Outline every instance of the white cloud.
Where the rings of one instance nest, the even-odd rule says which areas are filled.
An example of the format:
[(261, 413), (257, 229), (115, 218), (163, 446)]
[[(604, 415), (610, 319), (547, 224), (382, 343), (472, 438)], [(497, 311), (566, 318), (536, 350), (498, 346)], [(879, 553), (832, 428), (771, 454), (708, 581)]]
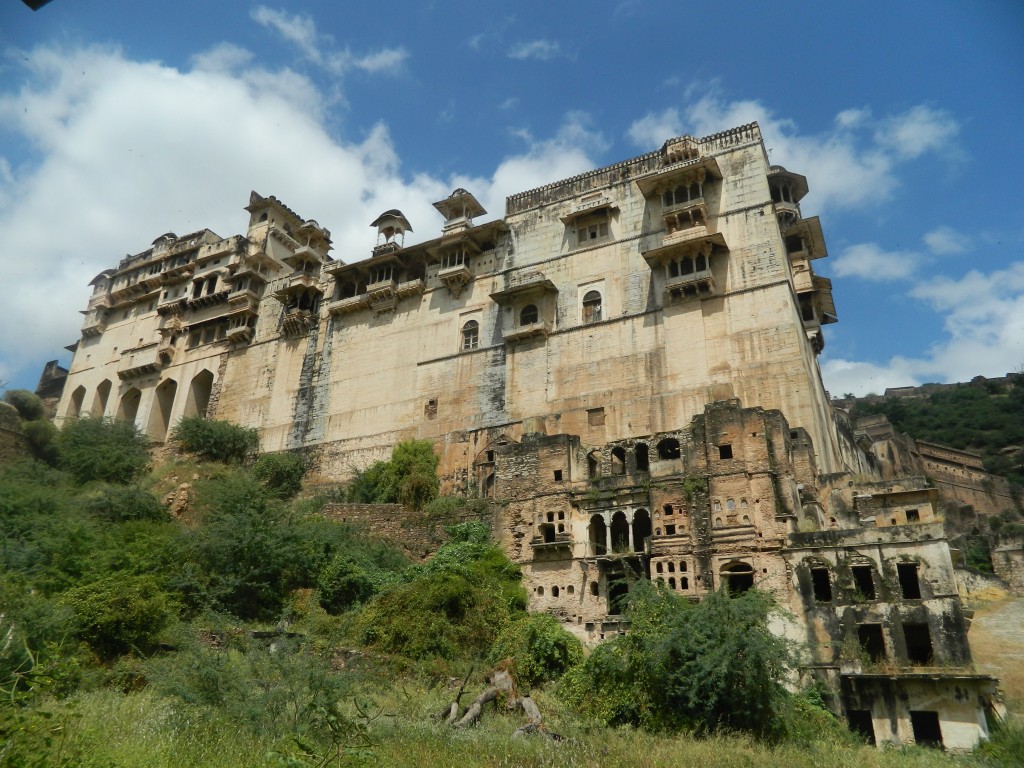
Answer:
[(553, 59), (561, 54), (561, 49), (559, 43), (544, 39), (539, 39), (520, 43), (512, 47), (508, 52), (509, 58), (520, 60), (534, 59), (544, 61)]
[(937, 255), (952, 255), (964, 253), (970, 250), (970, 239), (962, 233), (947, 226), (940, 226), (924, 235), (923, 240), (929, 251)]
[(628, 137), (636, 146), (651, 149), (659, 147), (668, 139), (680, 135), (683, 131), (683, 125), (682, 120), (677, 109), (670, 107), (659, 113), (650, 113), (632, 124), (628, 130)]
[(972, 271), (959, 278), (936, 277), (919, 284), (910, 291), (910, 296), (927, 302), (934, 311), (944, 314), (944, 337), (919, 357), (894, 357), (885, 364), (836, 359), (823, 361), (822, 370), (827, 385), (833, 394), (848, 392), (863, 394), (872, 391), (880, 393), (885, 387), (915, 384), (932, 381), (943, 382), (966, 381), (978, 375), (998, 376), (1017, 369), (1024, 363), (1024, 261), (1017, 261), (1002, 269), (987, 273)]
[(0, 122), (32, 144), (37, 155), (28, 163), (0, 156), (0, 226), (5, 234), (4, 285), (16, 287), (0, 305), (0, 379), (31, 375), (78, 336), (90, 280), (101, 271), (116, 265), (126, 252), (142, 252), (157, 235), (172, 229), (180, 234), (207, 227), (224, 236), (244, 230), (249, 189), (276, 196), (304, 216), (316, 219), (333, 231), (336, 258), (352, 261), (367, 258), (375, 240), (369, 224), (383, 209), (402, 209), (416, 228), (416, 240), (438, 236), (442, 224), (431, 204), (461, 185), (473, 191), (493, 216), (502, 216), (505, 196), (594, 167), (594, 156), (605, 145), (583, 114), (569, 114), (553, 137), (534, 138), (524, 133), (523, 152), (505, 158), (488, 179), (405, 177), (386, 126), (380, 124), (358, 143), (339, 143), (325, 127), (326, 118), (317, 107), (324, 99), (309, 79), (288, 69), (273, 71), (257, 68), (243, 50), (220, 47), (196, 57), (191, 70), (182, 71), (153, 62), (131, 61), (116, 49), (35, 49), (29, 53), (21, 81), (0, 87)]
[(921, 260), (920, 255), (909, 251), (887, 251), (872, 242), (851, 245), (844, 249), (840, 255), (832, 260), (832, 270), (838, 277), (854, 277), (877, 282), (906, 279), (912, 276)]
[[(816, 212), (828, 208), (855, 208), (878, 204), (887, 199), (897, 184), (896, 167), (927, 152), (951, 151), (951, 143), (958, 130), (957, 124), (947, 113), (921, 106), (915, 106), (903, 113), (876, 119), (868, 108), (850, 108), (837, 113), (831, 129), (818, 134), (803, 134), (793, 121), (777, 117), (758, 100), (726, 101), (714, 85), (710, 91), (698, 96), (691, 91), (680, 111), (673, 107), (644, 116), (630, 127), (627, 134), (635, 144), (647, 147), (658, 145), (668, 137), (685, 133), (702, 136), (751, 122), (758, 121), (772, 164), (785, 166), (795, 171), (814, 169), (811, 193), (803, 204), (807, 212)], [(658, 130), (665, 131), (658, 140), (653, 134)]]
[(403, 49), (386, 48), (379, 51), (361, 56), (354, 55), (349, 49), (333, 50), (333, 39), (328, 35), (322, 35), (318, 32), (315, 21), (311, 16), (302, 14), (291, 15), (284, 11), (261, 5), (252, 10), (251, 18), (262, 26), (275, 30), (287, 41), (295, 45), (308, 62), (325, 68), (332, 73), (340, 75), (353, 69), (359, 69), (371, 73), (398, 71), (409, 54)]

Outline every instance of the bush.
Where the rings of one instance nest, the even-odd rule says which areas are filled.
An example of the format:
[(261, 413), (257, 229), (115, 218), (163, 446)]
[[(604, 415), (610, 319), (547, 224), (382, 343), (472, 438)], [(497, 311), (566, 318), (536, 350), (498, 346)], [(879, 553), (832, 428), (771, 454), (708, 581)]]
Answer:
[(496, 664), (509, 659), (515, 676), (520, 685), (531, 686), (556, 679), (569, 669), (583, 661), (584, 656), (582, 644), (551, 615), (538, 613), (518, 619), (507, 626), (499, 635), (491, 649), (488, 659), (491, 664)]
[(450, 660), (484, 657), (499, 633), (510, 620), (519, 617), (525, 609), (527, 597), (521, 585), (519, 568), (508, 560), (501, 549), (487, 540), (487, 527), (479, 524), (466, 524), (449, 529), (453, 537), (426, 565), (408, 569), (408, 582), (389, 589), (376, 596), (361, 613), (358, 623), (362, 641), (386, 652), (401, 654), (414, 659), (437, 658)]
[(59, 435), (59, 431), (50, 421), (44, 420), (23, 422), (22, 429), (32, 454), (36, 458), (52, 466), (57, 466), (60, 456), (57, 442)]
[(227, 421), (208, 419), (197, 417), (184, 417), (175, 426), (170, 437), (184, 450), (207, 459), (227, 463), (240, 463), (257, 450), (259, 443), (258, 433), (255, 429), (247, 428)]
[(94, 582), (74, 588), (65, 593), (61, 602), (71, 607), (76, 616), (80, 635), (101, 658), (108, 659), (135, 649), (144, 651), (153, 646), (157, 636), (173, 615), (172, 602), (152, 577), (115, 573)]
[(300, 490), (302, 477), (304, 473), (304, 463), (302, 457), (297, 454), (284, 452), (280, 453), (263, 454), (257, 460), (252, 469), (254, 475), (273, 493), (280, 498), (288, 498)]
[(608, 724), (630, 724), (656, 730), (690, 729), (706, 733), (721, 729), (743, 730), (766, 736), (778, 735), (787, 698), (780, 684), (791, 660), (787, 644), (768, 630), (767, 622), (774, 605), (768, 595), (753, 589), (733, 599), (723, 593), (709, 594), (698, 605), (642, 580), (632, 589), (626, 612), (631, 622), (630, 633), (599, 646), (584, 664), (569, 671), (563, 678), (561, 692), (575, 708)]
[(43, 419), (45, 414), (44, 406), (42, 401), (37, 395), (30, 391), (22, 389), (16, 389), (12, 390), (7, 390), (4, 395), (4, 401), (15, 407), (18, 411), (20, 418), (24, 421), (33, 421)]
[(436, 472), (439, 461), (430, 442), (425, 440), (410, 440), (401, 442), (393, 449), (390, 461), (376, 463), (357, 475), (350, 487), (350, 494), (352, 501), (364, 503), (401, 503), (418, 510), (438, 496), (439, 482)]
[(374, 585), (367, 571), (345, 554), (337, 554), (322, 570), (318, 579), (319, 603), (329, 614), (340, 614), (356, 604), (368, 600), (374, 593)]
[(148, 439), (130, 422), (83, 418), (65, 422), (59, 436), (60, 466), (68, 471), (79, 484), (97, 480), (110, 483), (126, 484), (139, 475), (149, 462)]
[(141, 487), (135, 486), (124, 487), (118, 486), (108, 486), (84, 500), (83, 506), (86, 511), (104, 520), (114, 523), (137, 520), (163, 521), (168, 519), (167, 511), (153, 495)]

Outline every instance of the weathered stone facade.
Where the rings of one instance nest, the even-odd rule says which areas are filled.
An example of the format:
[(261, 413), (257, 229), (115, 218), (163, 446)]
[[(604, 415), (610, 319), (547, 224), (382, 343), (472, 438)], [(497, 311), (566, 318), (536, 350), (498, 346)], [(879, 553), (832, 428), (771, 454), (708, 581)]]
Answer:
[[(993, 681), (973, 674), (947, 544), (934, 525), (933, 497), (920, 481), (891, 478), (826, 396), (816, 360), (824, 344), (822, 326), (837, 321), (829, 280), (815, 275), (811, 261), (827, 255), (820, 224), (799, 211), (807, 179), (769, 163), (758, 127), (752, 124), (701, 139), (673, 138), (657, 151), (507, 198), (504, 219), (474, 224), (485, 212), (470, 192), (459, 188), (435, 206), (444, 219), (439, 237), (406, 247), (410, 223), (395, 209), (375, 220), (379, 240), (368, 259), (332, 260), (329, 231), (270, 197), (250, 196), (248, 232), (224, 240), (207, 229), (181, 237), (169, 234), (97, 278), (58, 414), (61, 419), (88, 413), (132, 419), (159, 442), (181, 415), (213, 415), (258, 428), (263, 451), (304, 450), (322, 481), (336, 481), (386, 455), (400, 439), (426, 438), (435, 444), (445, 489), (500, 500), (493, 528), (506, 550), (522, 566), (533, 609), (550, 611), (592, 643), (622, 629), (622, 600), (636, 578), (650, 578), (694, 599), (715, 589), (765, 588), (793, 613), (777, 630), (809, 644), (806, 670), (833, 687), (833, 706), (881, 741), (931, 740), (933, 721), (947, 747), (969, 747), (987, 733), (983, 713)], [(842, 668), (841, 649), (850, 644), (891, 659), (884, 683), (875, 681), (877, 658), (861, 671)], [(403, 536), (402, 517), (380, 510), (335, 509), (339, 516), (354, 515)], [(871, 563), (876, 596), (858, 598), (853, 586), (860, 562)], [(910, 567), (915, 564), (920, 596), (909, 597), (888, 583)], [(857, 633), (864, 623), (881, 626), (866, 639)], [(827, 581), (834, 597), (812, 592)]]

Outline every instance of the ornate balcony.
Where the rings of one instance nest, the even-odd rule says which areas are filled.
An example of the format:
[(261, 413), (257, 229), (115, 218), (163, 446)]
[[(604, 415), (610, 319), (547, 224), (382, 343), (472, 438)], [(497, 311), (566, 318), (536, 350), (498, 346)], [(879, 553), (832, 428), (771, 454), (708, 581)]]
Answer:
[(226, 334), (226, 339), (232, 343), (247, 343), (252, 340), (255, 330), (247, 325), (241, 325), (234, 327), (229, 327)]
[(118, 364), (117, 373), (120, 379), (124, 380), (146, 375), (160, 370), (163, 364), (159, 352), (159, 345), (156, 341), (149, 344), (124, 351)]
[(347, 297), (330, 302), (327, 307), (328, 311), (331, 315), (341, 315), (357, 311), (370, 306), (369, 297), (364, 293), (355, 296)]
[(472, 279), (472, 275), (467, 264), (458, 264), (439, 270), (438, 277), (454, 296), (458, 297), (462, 290)]
[(105, 309), (99, 308), (88, 311), (82, 327), (82, 335), (86, 337), (98, 336), (104, 332), (107, 326)]
[(506, 343), (515, 342), (535, 337), (547, 337), (550, 332), (550, 324), (545, 319), (525, 325), (519, 325), (514, 328), (503, 331), (503, 337)]
[(312, 327), (315, 318), (310, 310), (300, 309), (295, 309), (285, 312), (282, 318), (282, 333), (287, 337), (296, 337), (306, 335)]
[(666, 283), (664, 290), (665, 303), (677, 303), (683, 301), (715, 295), (715, 286), (713, 274), (709, 268), (688, 274), (670, 278)]

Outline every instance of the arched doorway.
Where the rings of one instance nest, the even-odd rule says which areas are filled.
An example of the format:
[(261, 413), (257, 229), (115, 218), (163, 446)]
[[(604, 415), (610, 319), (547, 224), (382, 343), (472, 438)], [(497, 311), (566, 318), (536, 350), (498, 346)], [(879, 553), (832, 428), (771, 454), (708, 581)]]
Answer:
[(195, 417), (206, 418), (214, 377), (213, 373), (208, 370), (204, 370), (195, 376), (192, 380), (189, 387), (188, 398), (185, 405), (184, 413), (185, 417)]
[(137, 416), (139, 406), (141, 399), (141, 393), (139, 389), (132, 387), (123, 394), (120, 400), (117, 412), (117, 419), (127, 421), (134, 422)]
[(102, 418), (106, 412), (112, 387), (112, 382), (108, 379), (101, 382), (97, 387), (96, 392), (91, 411), (91, 415), (98, 418)]
[(613, 515), (611, 523), (611, 543), (612, 551), (616, 553), (623, 553), (629, 551), (629, 525), (624, 512), (618, 511)]
[(156, 388), (151, 408), (147, 434), (154, 440), (160, 442), (166, 440), (170, 423), (171, 413), (177, 389), (177, 381), (170, 379), (163, 382)]
[(85, 386), (79, 385), (72, 393), (70, 399), (68, 408), (65, 417), (71, 419), (77, 419), (81, 414), (82, 408), (86, 392)]
[(645, 542), (652, 534), (652, 525), (649, 513), (643, 509), (638, 509), (634, 514), (632, 527), (634, 547), (634, 551), (639, 552), (643, 552), (645, 548)]

